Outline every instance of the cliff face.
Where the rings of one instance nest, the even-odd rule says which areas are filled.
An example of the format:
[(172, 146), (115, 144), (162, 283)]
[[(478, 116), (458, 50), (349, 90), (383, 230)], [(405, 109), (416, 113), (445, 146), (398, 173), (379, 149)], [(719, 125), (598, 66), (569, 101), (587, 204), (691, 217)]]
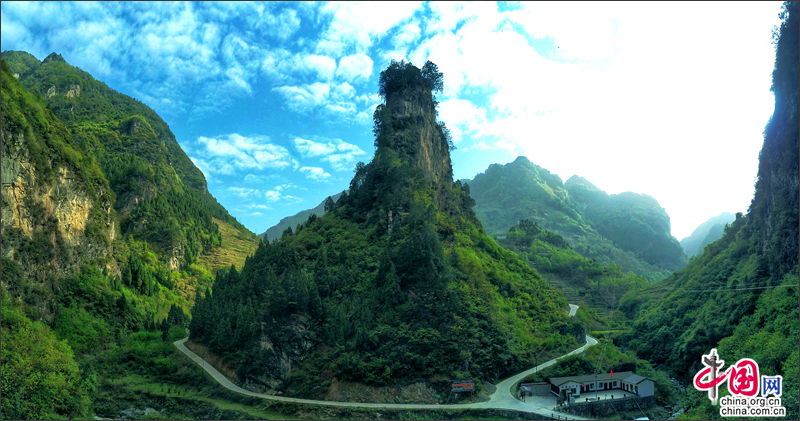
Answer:
[(266, 323), (261, 322), (261, 333), (251, 352), (255, 356), (259, 366), (245, 375), (243, 387), (249, 390), (260, 392), (275, 388), (288, 376), (290, 371), (306, 358), (317, 343), (311, 331), (311, 319), (306, 315), (295, 314), (280, 319), (279, 323), (274, 320), (269, 328)]
[(446, 206), (445, 184), (450, 185), (453, 181), (453, 176), (448, 144), (436, 119), (436, 112), (431, 93), (423, 87), (413, 87), (389, 94), (386, 99), (386, 109), (390, 117), (390, 129), (387, 134), (389, 141), (387, 146), (407, 156), (410, 161), (421, 170), (427, 183), (437, 194), (437, 206), (439, 210), (444, 210)]
[(436, 115), (430, 92), (426, 92), (422, 87), (417, 89), (408, 89), (389, 95), (386, 101), (386, 105), (391, 114), (392, 119), (402, 127), (410, 123), (413, 130), (400, 130), (393, 133), (394, 143), (398, 145), (410, 141), (416, 144), (416, 151), (411, 157), (415, 165), (422, 170), (426, 180), (431, 187), (436, 187), (444, 182), (452, 183), (452, 168), (448, 146), (436, 122)]
[(70, 133), (43, 105), (22, 89), (9, 73), (3, 71), (2, 170), (2, 257), (18, 261), (35, 279), (47, 275), (62, 276), (73, 272), (84, 262), (95, 260), (113, 273), (118, 271), (109, 245), (117, 236), (112, 196), (107, 185), (95, 182), (85, 175), (87, 168), (79, 168), (77, 164), (92, 167), (75, 146)]

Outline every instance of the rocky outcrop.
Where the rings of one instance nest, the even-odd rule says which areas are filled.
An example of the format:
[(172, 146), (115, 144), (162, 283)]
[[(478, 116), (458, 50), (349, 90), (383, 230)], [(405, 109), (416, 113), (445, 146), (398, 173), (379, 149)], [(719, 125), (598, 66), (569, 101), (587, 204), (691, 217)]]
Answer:
[(263, 392), (274, 388), (286, 378), (293, 368), (307, 356), (317, 343), (309, 329), (312, 321), (307, 315), (299, 314), (293, 314), (282, 320), (273, 320), (270, 327), (266, 323), (262, 323), (262, 332), (260, 340), (256, 345), (257, 349), (253, 353), (258, 364), (250, 370), (250, 373), (244, 375), (245, 380), (242, 388), (258, 392)]
[(386, 106), (391, 116), (393, 131), (390, 135), (390, 146), (399, 152), (408, 154), (415, 166), (421, 169), (429, 186), (437, 192), (439, 210), (444, 208), (446, 201), (443, 187), (443, 183), (452, 183), (453, 175), (448, 143), (442, 134), (436, 120), (436, 112), (431, 93), (422, 87), (404, 89), (390, 94), (386, 99)]
[[(81, 89), (80, 85), (73, 84), (69, 86), (65, 92), (62, 94), (68, 98), (76, 97), (80, 97)], [(59, 94), (57, 90), (56, 86), (51, 86), (46, 93), (46, 98), (50, 98)]]
[(418, 382), (407, 385), (399, 386), (371, 386), (360, 383), (348, 382), (342, 382), (336, 379), (333, 379), (324, 400), (342, 402), (364, 402), (387, 403), (402, 403), (435, 404), (440, 403), (436, 396), (436, 390), (429, 384), (425, 382)]
[[(116, 233), (112, 206), (103, 189), (96, 190), (98, 197), (91, 197), (80, 178), (76, 177), (75, 169), (63, 162), (51, 162), (55, 176), (44, 178), (31, 160), (27, 137), (22, 133), (8, 133), (2, 130), (2, 230), (3, 234), (2, 257), (23, 261), (27, 257), (19, 251), (36, 243), (30, 243), (35, 238), (47, 238), (53, 247), (54, 253), (43, 265), (22, 265), (32, 270), (53, 271), (59, 275), (68, 274), (78, 268), (83, 261), (90, 260), (104, 261), (112, 272), (118, 271), (116, 264), (111, 262), (109, 242), (114, 240)], [(95, 227), (100, 227), (100, 238), (96, 235), (86, 235), (91, 221)], [(101, 212), (91, 212), (94, 206), (100, 206)], [(101, 220), (92, 221), (93, 216), (102, 215)]]

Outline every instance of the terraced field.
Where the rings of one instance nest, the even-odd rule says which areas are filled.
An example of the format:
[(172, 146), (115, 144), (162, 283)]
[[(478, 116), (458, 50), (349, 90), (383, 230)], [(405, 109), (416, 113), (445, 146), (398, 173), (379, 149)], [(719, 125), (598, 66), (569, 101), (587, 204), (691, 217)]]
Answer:
[(238, 270), (243, 267), (246, 257), (252, 255), (258, 246), (258, 240), (256, 236), (248, 232), (241, 232), (237, 230), (229, 224), (213, 217), (213, 222), (218, 225), (222, 238), (222, 246), (214, 248), (211, 253), (199, 256), (199, 263), (213, 273), (220, 267), (235, 265)]

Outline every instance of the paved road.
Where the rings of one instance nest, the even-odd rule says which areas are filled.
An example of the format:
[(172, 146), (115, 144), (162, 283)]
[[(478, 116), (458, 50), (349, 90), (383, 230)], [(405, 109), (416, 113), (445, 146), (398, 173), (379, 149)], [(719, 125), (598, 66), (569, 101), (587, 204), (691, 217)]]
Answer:
[[(517, 382), (529, 374), (557, 363), (558, 359), (551, 360), (502, 381), (496, 385), (497, 391), (488, 397), (491, 399), (487, 402), (468, 404), (404, 404), (340, 402), (313, 400), (271, 395), (253, 392), (242, 388), (234, 384), (207, 362), (186, 347), (185, 343), (188, 337), (174, 342), (176, 347), (199, 365), (224, 387), (235, 392), (250, 396), (279, 401), (318, 405), (342, 407), (377, 408), (406, 409), (460, 409), (471, 408), (494, 409), (509, 409), (536, 413), (549, 416), (554, 414), (571, 419), (590, 419), (573, 416), (569, 414), (554, 412), (552, 409), (555, 404), (555, 397), (529, 397), (527, 402), (523, 402), (512, 396), (511, 388)], [(583, 352), (587, 348), (598, 343), (595, 339), (587, 335), (587, 344), (559, 358)], [(574, 306), (572, 313), (578, 307)]]

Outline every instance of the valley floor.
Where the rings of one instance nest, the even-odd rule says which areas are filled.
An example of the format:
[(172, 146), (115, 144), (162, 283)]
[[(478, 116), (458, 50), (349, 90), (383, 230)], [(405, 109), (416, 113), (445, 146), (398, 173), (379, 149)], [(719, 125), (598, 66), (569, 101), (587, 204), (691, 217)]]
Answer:
[[(558, 363), (558, 359), (571, 355), (581, 353), (589, 347), (597, 344), (597, 340), (587, 335), (587, 344), (569, 353), (508, 378), (497, 384), (497, 389), (488, 402), (449, 405), (369, 403), (339, 402), (313, 400), (263, 394), (250, 391), (237, 386), (210, 364), (185, 346), (186, 338), (174, 342), (175, 346), (212, 376), (220, 385), (232, 391), (248, 396), (290, 403), (339, 407), (362, 408), (398, 409), (414, 410), (423, 409), (431, 410), (464, 409), (492, 409), (511, 410), (537, 414), (546, 417), (565, 419), (587, 419), (564, 413), (555, 410), (555, 398), (539, 397), (523, 402), (511, 395), (511, 389), (515, 384), (527, 376), (537, 371)], [(571, 305), (571, 317), (578, 306)]]

